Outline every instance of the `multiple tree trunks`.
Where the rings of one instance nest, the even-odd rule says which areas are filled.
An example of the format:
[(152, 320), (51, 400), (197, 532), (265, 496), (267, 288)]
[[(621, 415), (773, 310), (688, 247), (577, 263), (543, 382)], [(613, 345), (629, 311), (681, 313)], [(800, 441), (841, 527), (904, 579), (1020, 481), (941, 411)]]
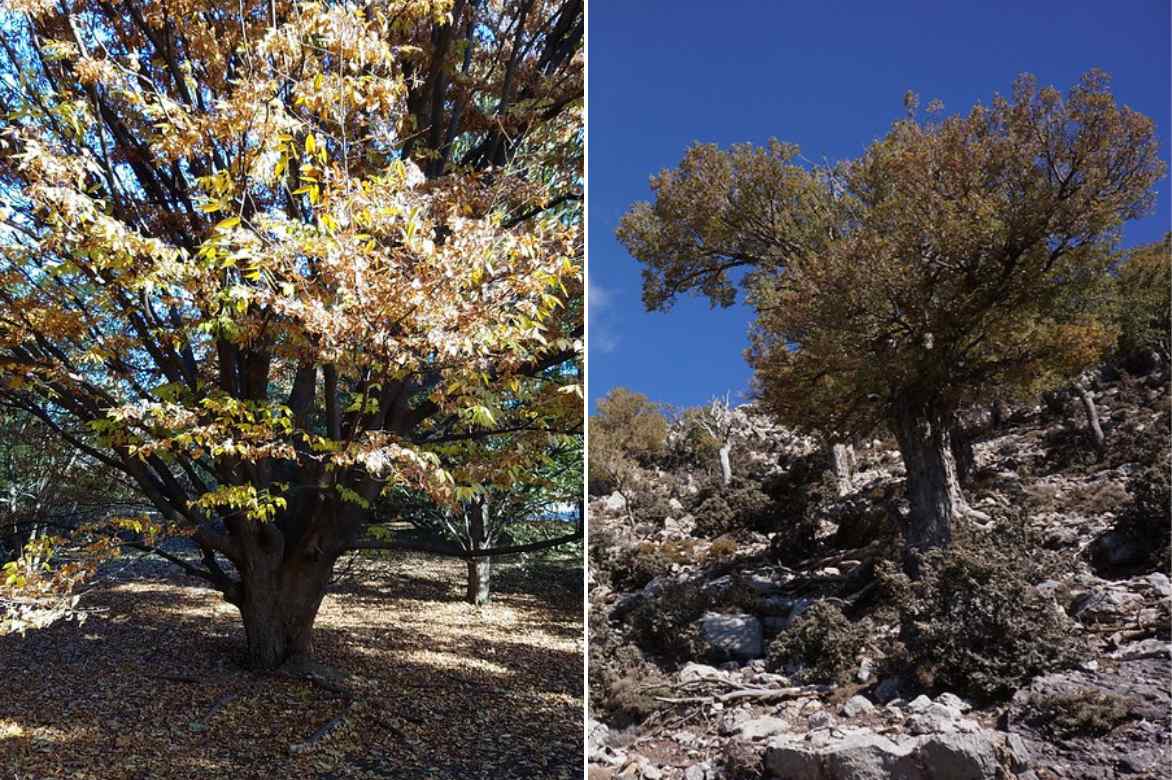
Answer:
[(914, 576), (918, 574), (918, 554), (934, 548), (947, 546), (951, 541), (953, 519), (967, 509), (960, 483), (952, 442), (955, 420), (952, 413), (935, 407), (932, 403), (908, 397), (898, 401), (894, 422), (895, 432), (907, 473), (907, 494), (911, 505), (909, 521), (904, 533), (905, 567)]

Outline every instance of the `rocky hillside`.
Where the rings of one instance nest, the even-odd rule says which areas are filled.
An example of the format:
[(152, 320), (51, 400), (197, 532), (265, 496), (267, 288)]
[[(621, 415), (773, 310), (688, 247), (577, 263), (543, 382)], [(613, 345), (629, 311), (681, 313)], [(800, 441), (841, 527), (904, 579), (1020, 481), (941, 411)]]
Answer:
[(666, 452), (641, 462), (638, 478), (620, 494), (597, 484), (590, 503), (590, 778), (607, 778), (1098, 778), (1162, 776), (1169, 763), (1172, 586), (1168, 574), (1169, 484), (1169, 376), (1159, 372), (1143, 378), (1109, 377), (1092, 384), (1107, 444), (1101, 454), (1090, 443), (1078, 398), (1057, 396), (1041, 406), (973, 413), (966, 422), (975, 461), (964, 487), (971, 510), (961, 519), (951, 551), (932, 555), (920, 580), (911, 581), (900, 572), (900, 528), (907, 515), (900, 458), (892, 439), (857, 442), (836, 459), (816, 441), (779, 429), (748, 406), (738, 408), (731, 450), (733, 480), (722, 486), (716, 453), (680, 421), (670, 430)]

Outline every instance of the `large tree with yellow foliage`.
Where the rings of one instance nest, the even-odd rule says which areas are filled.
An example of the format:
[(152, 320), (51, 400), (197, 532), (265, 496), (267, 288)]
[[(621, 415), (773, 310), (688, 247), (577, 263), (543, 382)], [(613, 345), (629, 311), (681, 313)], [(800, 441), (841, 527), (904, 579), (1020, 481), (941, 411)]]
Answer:
[(1111, 255), (1123, 222), (1146, 214), (1153, 205), (1153, 186), (1164, 172), (1151, 119), (1114, 102), (1106, 75), (1091, 71), (1066, 94), (1022, 76), (1011, 93), (961, 115), (940, 118), (937, 105), (923, 121), (910, 94), (907, 115), (855, 160), (822, 169), (802, 164), (796, 147), (775, 142), (766, 147), (694, 145), (678, 167), (653, 177), (654, 202), (636, 204), (623, 218), (617, 235), (644, 267), (644, 300), (649, 309), (666, 308), (680, 293), (699, 292), (722, 306), (734, 302), (739, 282), (757, 313), (750, 352), (759, 394), (785, 422), (835, 438), (884, 426), (896, 435), (906, 468), (911, 517), (904, 536), (908, 553), (949, 543), (953, 517), (966, 508), (949, 442), (958, 409), (993, 392), (1032, 393), (1067, 381), (1098, 357), (1113, 339), (1112, 327), (1098, 314)]
[[(545, 394), (580, 400), (583, 11), (581, 0), (410, 0), (361, 3), (175, 0), (18, 0), (0, 14), (0, 109), (6, 117), (0, 141), (0, 399), (37, 416), (87, 457), (125, 473), (158, 510), (165, 532), (190, 532), (203, 551), (203, 566), (184, 565), (240, 609), (252, 664), (268, 669), (310, 651), (313, 621), (338, 555), (361, 544), (379, 493), (402, 485), (454, 502), (453, 481), (433, 449), (442, 443), (494, 433), (501, 399), (520, 383), (541, 377)], [(526, 426), (560, 426), (548, 415), (530, 415)], [(569, 360), (577, 371), (548, 372)]]

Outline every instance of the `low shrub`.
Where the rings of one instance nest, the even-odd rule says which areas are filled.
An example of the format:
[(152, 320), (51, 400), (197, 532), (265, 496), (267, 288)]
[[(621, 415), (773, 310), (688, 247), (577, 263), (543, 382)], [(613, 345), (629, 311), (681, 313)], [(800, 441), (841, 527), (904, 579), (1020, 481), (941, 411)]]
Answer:
[(738, 547), (736, 540), (730, 536), (726, 535), (718, 538), (712, 542), (707, 551), (707, 559), (710, 561), (719, 561), (731, 557), (736, 554)]
[(644, 651), (657, 656), (669, 663), (678, 664), (688, 661), (697, 653), (697, 632), (694, 624), (711, 605), (708, 597), (694, 583), (669, 581), (664, 583), (653, 599), (649, 599), (634, 610), (630, 616), (631, 636)]
[(774, 508), (772, 500), (755, 483), (734, 479), (729, 486), (710, 486), (703, 489), (697, 494), (694, 512), (696, 524), (693, 532), (697, 537), (712, 538), (747, 530), (758, 530), (772, 524), (770, 519)]
[(1049, 558), (1032, 555), (1026, 539), (1015, 536), (1013, 528), (1002, 525), (1000, 531), (956, 540), (950, 549), (931, 551), (922, 557), (921, 578), (914, 582), (888, 562), (876, 567), (885, 591), (901, 614), (900, 661), (925, 687), (951, 690), (984, 703), (1002, 699), (1038, 674), (1075, 663), (1085, 649), (1076, 629), (1050, 598), (1040, 595), (1031, 584), (1051, 574)]
[(698, 555), (696, 549), (699, 543), (694, 540), (687, 539), (657, 544), (650, 542), (643, 542), (636, 546), (625, 550), (618, 558), (611, 573), (611, 579), (616, 589), (626, 591), (640, 590), (655, 578), (670, 573), (673, 565), (682, 565), (694, 563)]
[(771, 643), (768, 650), (767, 665), (773, 671), (784, 671), (789, 667), (797, 667), (799, 680), (807, 683), (820, 682), (839, 684), (846, 682), (857, 668), (859, 659), (867, 640), (866, 626), (852, 623), (836, 605), (821, 600), (811, 606)]
[(1067, 694), (1048, 697), (1035, 696), (1030, 704), (1035, 714), (1031, 721), (1047, 729), (1054, 735), (1061, 738), (1084, 736), (1101, 737), (1131, 718), (1131, 703), (1125, 698), (1114, 693), (1093, 689), (1084, 689)]

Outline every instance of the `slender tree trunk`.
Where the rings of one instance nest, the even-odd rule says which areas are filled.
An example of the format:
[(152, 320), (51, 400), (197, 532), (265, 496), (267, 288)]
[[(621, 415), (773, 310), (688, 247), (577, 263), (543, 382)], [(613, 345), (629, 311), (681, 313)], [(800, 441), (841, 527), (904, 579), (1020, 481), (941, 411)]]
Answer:
[(997, 430), (1004, 424), (1005, 418), (1005, 407), (1004, 402), (1000, 399), (995, 399), (990, 406), (990, 414), (991, 426), (993, 430)]
[(293, 658), (312, 654), (313, 625), (332, 571), (332, 560), (319, 559), (281, 560), (270, 561), (264, 558), (251, 560), (242, 575), (240, 597), (238, 605), (246, 632), (248, 665), (253, 669), (274, 670)]
[(1105, 439), (1094, 399), (1087, 389), (1080, 383), (1076, 383), (1075, 387), (1083, 406), (1087, 419), (1088, 426), (1096, 452), (1101, 459), (1105, 449)]
[(896, 412), (895, 431), (907, 473), (907, 494), (911, 505), (910, 516), (904, 535), (905, 565), (912, 576), (918, 576), (917, 554), (935, 548), (947, 546), (951, 542), (953, 518), (967, 508), (959, 480), (951, 443), (953, 416), (926, 403), (908, 399), (900, 402)]
[[(491, 576), (491, 558), (472, 558), (467, 560), (468, 574), (466, 601), (477, 606), (488, 603), (491, 598), (490, 580)], [(487, 502), (482, 496), (469, 509), (469, 530), (472, 550), (480, 550), (490, 548), (493, 542), (492, 536), (488, 531)]]
[(730, 457), (731, 443), (725, 441), (719, 449), (719, 455), (721, 468), (722, 486), (729, 486), (732, 476)]
[(851, 449), (848, 445), (840, 444), (834, 444), (831, 448), (831, 456), (837, 494), (840, 498), (850, 493), (852, 488), (852, 456)]
[(961, 485), (967, 484), (971, 481), (976, 469), (975, 464), (975, 455), (971, 436), (958, 421), (950, 430), (950, 446), (953, 458), (956, 466), (957, 478)]
[(491, 558), (475, 558), (467, 560), (468, 574), (468, 582), (466, 596), (467, 602), (478, 606), (486, 604), (491, 600), (490, 580), (491, 576)]

